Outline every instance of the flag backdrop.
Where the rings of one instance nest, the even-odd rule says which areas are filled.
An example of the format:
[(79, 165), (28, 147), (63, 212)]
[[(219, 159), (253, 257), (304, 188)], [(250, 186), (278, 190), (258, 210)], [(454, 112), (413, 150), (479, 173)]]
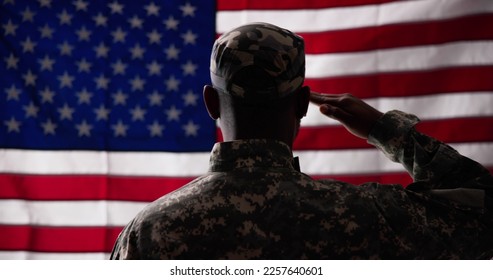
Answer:
[[(306, 41), (307, 62), (306, 83), (315, 91), (335, 93), (350, 92), (384, 111), (394, 108), (417, 114), (423, 120), (418, 129), (451, 144), (464, 154), (493, 170), (493, 1), (441, 0), (406, 1), (368, 0), (327, 1), (267, 0), (238, 1), (220, 0), (159, 1), (155, 0), (127, 1), (1, 0), (0, 16), (0, 259), (102, 259), (107, 257), (121, 228), (147, 203), (183, 185), (206, 171), (210, 148), (220, 137), (219, 130), (207, 114), (201, 99), (202, 86), (209, 83), (208, 69), (210, 48), (217, 35), (244, 23), (262, 21), (279, 25), (302, 35)], [(364, 141), (353, 137), (341, 126), (317, 113), (314, 105), (302, 123), (302, 128), (294, 147), (303, 171), (317, 178), (328, 177), (359, 183), (370, 181), (407, 184), (411, 181), (400, 165), (390, 162)]]

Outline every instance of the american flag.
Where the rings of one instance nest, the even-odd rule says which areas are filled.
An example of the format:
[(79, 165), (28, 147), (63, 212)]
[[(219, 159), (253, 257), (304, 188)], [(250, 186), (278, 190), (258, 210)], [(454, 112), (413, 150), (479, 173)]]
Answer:
[[(316, 91), (332, 93), (352, 93), (383, 111), (398, 109), (421, 116), (420, 130), (451, 144), (462, 153), (493, 169), (493, 0), (439, 0), (403, 1), (373, 0), (322, 1), (272, 0), (231, 1), (177, 0), (108, 1), (1, 0), (0, 16), (0, 259), (103, 259), (107, 257), (119, 232), (147, 203), (203, 174), (207, 169), (209, 153), (213, 143), (221, 139), (220, 131), (208, 116), (201, 100), (202, 86), (209, 83), (209, 54), (215, 37), (231, 28), (250, 22), (269, 22), (291, 30), (305, 37), (307, 57), (306, 84)], [(317, 178), (328, 177), (358, 183), (370, 181), (407, 184), (411, 181), (400, 165), (390, 162), (367, 143), (350, 135), (343, 127), (319, 114), (315, 106), (311, 106), (294, 147), (294, 154), (300, 157), (302, 171)]]

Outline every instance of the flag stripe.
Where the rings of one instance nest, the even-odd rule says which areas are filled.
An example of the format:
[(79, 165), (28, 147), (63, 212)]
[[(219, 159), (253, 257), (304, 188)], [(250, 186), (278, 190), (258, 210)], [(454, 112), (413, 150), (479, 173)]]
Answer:
[[(187, 174), (191, 177), (203, 175), (207, 169), (209, 153), (203, 153), (200, 162), (193, 158), (189, 158), (187, 154), (173, 155), (170, 159), (166, 153), (140, 153), (138, 158), (131, 156), (118, 156), (119, 165), (109, 170), (105, 169), (99, 169), (95, 166), (88, 170), (87, 165), (97, 162), (92, 156), (100, 157), (96, 154), (80, 151), (69, 152), (59, 151), (54, 155), (53, 152), (37, 151), (3, 150), (4, 157), (9, 159), (10, 165), (0, 173), (35, 174), (95, 174), (122, 175), (145, 174), (149, 176), (164, 176), (169, 165), (161, 165), (160, 162), (171, 162), (178, 159), (180, 165), (189, 169), (185, 172), (181, 172), (174, 166), (177, 178), (181, 174)], [(311, 174), (334, 174), (400, 171), (402, 167), (387, 160), (378, 150), (373, 149), (345, 150), (326, 150), (322, 151), (308, 150), (295, 151), (295, 155), (299, 156), (304, 168), (304, 172)], [(469, 157), (485, 164), (493, 164), (493, 159), (489, 156), (493, 143), (457, 143), (453, 145)], [(43, 166), (27, 164), (31, 160), (36, 161), (50, 161), (50, 165)], [(68, 162), (79, 159), (79, 167), (69, 166), (62, 164)], [(162, 157), (160, 161), (147, 159), (149, 158), (157, 158)], [(374, 164), (375, 160), (381, 161), (378, 166)], [(113, 152), (108, 152), (108, 157), (112, 157)], [(331, 166), (330, 163), (339, 163)]]
[(149, 202), (184, 185), (194, 179), (193, 178), (161, 177), (122, 177), (95, 175), (68, 176), (66, 175), (46, 175), (42, 176), (34, 175), (6, 174), (0, 174), (0, 184), (2, 188), (0, 195), (0, 199), (48, 200), (109, 200), (136, 201)]
[[(0, 178), (2, 186), (5, 190), (2, 194), (1, 199), (43, 201), (49, 202), (58, 201), (115, 200), (115, 196), (118, 200), (126, 201), (145, 202), (154, 201), (163, 195), (171, 191), (169, 186), (172, 185), (169, 178), (152, 178), (153, 184), (149, 184), (149, 178), (143, 177), (139, 177), (131, 178), (131, 181), (138, 187), (126, 188), (127, 184), (124, 180), (117, 180), (109, 186), (103, 184), (104, 178), (101, 176), (82, 176), (72, 175), (73, 181), (76, 181), (75, 187), (68, 186), (66, 191), (57, 191), (56, 187), (66, 182), (66, 176), (40, 176), (28, 176), (24, 183), (17, 188), (14, 182), (22, 176), (15, 174), (3, 174)], [(360, 184), (368, 182), (376, 182), (394, 184), (400, 184), (405, 186), (412, 182), (408, 172), (379, 172), (367, 174), (314, 174), (313, 177), (317, 179), (332, 179), (344, 181), (354, 184)], [(193, 179), (185, 179), (180, 187)], [(493, 172), (493, 167), (490, 167), (490, 172)], [(94, 185), (89, 185), (92, 183), (97, 183)], [(79, 185), (83, 185), (82, 189)]]
[[(422, 120), (431, 120), (451, 118), (474, 117), (493, 116), (493, 92), (468, 92), (466, 93), (460, 93), (440, 94), (411, 97), (399, 97), (391, 98), (392, 97), (383, 98), (365, 99), (366, 102), (383, 112), (395, 109), (415, 114)], [(307, 116), (301, 120), (304, 126), (336, 125), (337, 122), (319, 113), (319, 108), (316, 106), (309, 106)]]
[(491, 91), (493, 87), (493, 67), (489, 65), (487, 66), (476, 66), (460, 67), (409, 72), (382, 73), (354, 76), (348, 76), (313, 79), (306, 79), (306, 84), (316, 91), (321, 91), (329, 93), (351, 93), (361, 98), (390, 97), (398, 97), (422, 95), (451, 92), (478, 91)]
[(27, 251), (7, 251), (0, 251), (0, 260), (105, 260), (109, 259), (110, 253), (50, 253)]
[(379, 49), (397, 48), (397, 47), (439, 44), (455, 41), (468, 40), (484, 40), (493, 38), (493, 28), (483, 28), (492, 22), (493, 18), (493, 14), (480, 14), (476, 15), (468, 15), (463, 17), (430, 22), (414, 22), (403, 24), (397, 24), (381, 26), (375, 26), (322, 32), (306, 33), (298, 33), (304, 38), (306, 45), (305, 50), (307, 54), (316, 54), (331, 53), (365, 51)]
[(14, 250), (18, 251), (29, 250), (35, 252), (110, 252), (112, 248), (114, 241), (122, 229), (122, 227), (54, 227), (32, 226), (6, 225), (0, 225), (0, 232), (4, 233), (5, 238), (0, 238), (0, 250)]
[(398, 0), (350, 0), (316, 1), (285, 0), (276, 2), (271, 2), (263, 0), (235, 1), (226, 0), (217, 0), (217, 9), (221, 11), (232, 10), (242, 10), (246, 9), (251, 10), (260, 10), (283, 9), (287, 10), (296, 9), (311, 9), (330, 8), (370, 4), (394, 2)]
[[(467, 42), (456, 42), (439, 45), (399, 48), (353, 53), (345, 53), (306, 55), (306, 78), (319, 78), (350, 75), (358, 75), (372, 73), (410, 71), (421, 71), (431, 69), (447, 67), (473, 66), (488, 65), (493, 64), (493, 42), (489, 41), (469, 41)], [(331, 64), (331, 68), (326, 66)]]
[(123, 226), (127, 224), (147, 203), (148, 202), (105, 201), (32, 201), (8, 199), (0, 200), (0, 209), (3, 209), (0, 215), (0, 224), (52, 226)]
[[(493, 142), (493, 116), (491, 117), (483, 117), (463, 118), (434, 120), (422, 122), (418, 124), (418, 130), (429, 135), (448, 143), (479, 142)], [(352, 149), (371, 148), (373, 147), (364, 140), (356, 137), (350, 133), (342, 125), (332, 125), (328, 126), (307, 126), (301, 129), (293, 146), (294, 150), (320, 150), (343, 149)], [(456, 133), (456, 131), (461, 131), (461, 133)]]
[[(401, 1), (378, 5), (366, 5), (362, 6), (307, 10), (303, 9), (295, 10), (284, 10), (280, 9), (262, 10), (218, 11), (216, 21), (216, 32), (221, 34), (246, 22), (269, 22), (299, 33), (303, 33), (366, 27), (367, 26), (395, 24), (422, 21), (440, 20), (485, 13), (493, 11), (493, 2), (486, 0), (471, 1), (455, 0), (429, 0), (425, 1)], [(438, 4), (441, 9), (436, 9)]]

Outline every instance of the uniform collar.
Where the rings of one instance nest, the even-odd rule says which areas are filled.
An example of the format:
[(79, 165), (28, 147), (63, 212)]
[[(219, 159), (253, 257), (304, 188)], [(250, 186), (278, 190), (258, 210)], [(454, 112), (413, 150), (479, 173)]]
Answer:
[(252, 170), (257, 168), (266, 169), (276, 169), (281, 168), (286, 169), (299, 170), (299, 165), (297, 158), (293, 160), (291, 148), (286, 144), (280, 141), (268, 139), (249, 139), (247, 140), (240, 140), (217, 143), (214, 146), (211, 153), (209, 171), (218, 171), (220, 172), (231, 171), (235, 169), (245, 169)]

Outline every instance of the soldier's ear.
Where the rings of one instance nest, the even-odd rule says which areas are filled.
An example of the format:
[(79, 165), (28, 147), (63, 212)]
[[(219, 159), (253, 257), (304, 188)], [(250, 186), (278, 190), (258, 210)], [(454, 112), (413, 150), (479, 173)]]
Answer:
[(203, 97), (205, 104), (207, 110), (209, 115), (212, 119), (217, 120), (220, 116), (220, 105), (218, 93), (212, 86), (208, 85), (205, 85), (203, 91)]
[(296, 114), (298, 119), (300, 119), (306, 116), (309, 104), (310, 89), (308, 86), (304, 86), (300, 88), (298, 93), (296, 94), (297, 98), (297, 110)]

